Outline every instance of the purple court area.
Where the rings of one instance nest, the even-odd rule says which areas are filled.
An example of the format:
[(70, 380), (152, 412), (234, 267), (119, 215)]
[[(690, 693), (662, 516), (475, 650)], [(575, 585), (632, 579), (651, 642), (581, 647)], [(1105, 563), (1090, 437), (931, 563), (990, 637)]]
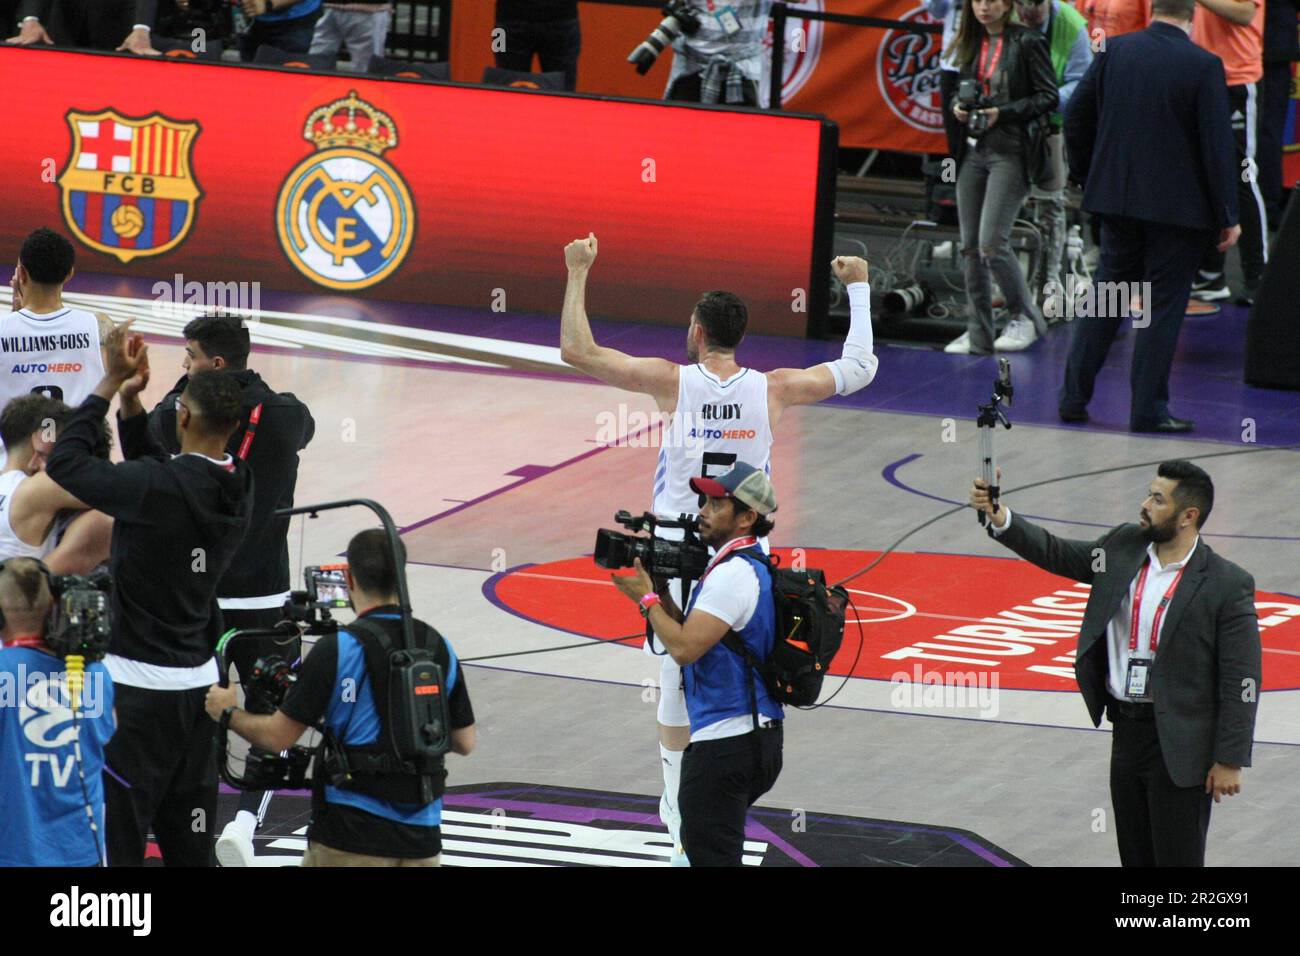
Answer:
[[(1175, 438), (1240, 443), (1251, 420), (1257, 445), (1300, 445), (1300, 392), (1254, 388), (1243, 383), (1247, 309), (1227, 304), (1218, 315), (1185, 319), (1170, 381), (1171, 412), (1196, 423), (1196, 432)], [(852, 396), (832, 398), (827, 404), (900, 413), (971, 418), (977, 404), (988, 400), (996, 370), (996, 358), (947, 355), (937, 348), (878, 344), (880, 369), (872, 386)], [(1127, 433), (1129, 396), (1128, 379), (1135, 332), (1130, 330), (1116, 342), (1097, 383), (1088, 425), (1062, 425), (1057, 416), (1057, 399), (1073, 327), (1063, 323), (1025, 352), (1010, 354), (1016, 391), (1011, 416), (1014, 422), (1079, 430)], [(524, 314), (262, 290), (263, 309), (369, 320), (382, 324), (559, 347), (558, 301), (554, 315)], [(592, 320), (597, 342), (635, 354), (684, 360), (685, 315), (679, 327)], [(840, 342), (749, 335), (740, 348), (741, 362), (759, 369), (809, 366), (839, 356)], [(152, 298), (152, 280), (80, 274), (69, 285), (69, 291)]]

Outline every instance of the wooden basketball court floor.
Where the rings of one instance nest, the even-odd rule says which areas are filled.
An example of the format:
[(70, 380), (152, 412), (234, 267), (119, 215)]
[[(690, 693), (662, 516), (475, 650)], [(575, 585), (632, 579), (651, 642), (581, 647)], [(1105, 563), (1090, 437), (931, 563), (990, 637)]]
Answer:
[[(465, 664), (478, 722), (479, 747), (470, 758), (448, 758), (452, 785), (509, 781), (657, 796), (661, 783), (655, 735), (655, 662), (632, 644), (641, 620), (589, 560), (597, 527), (611, 527), (614, 510), (648, 508), (655, 449), (645, 445), (650, 402), (574, 376), (558, 361), (558, 317), (473, 316), (449, 310), (414, 322), (395, 305), (304, 305), (284, 296), (255, 328), (253, 365), (276, 389), (293, 391), (312, 408), (317, 435), (301, 461), (298, 504), (366, 496), (386, 505), (404, 534), (414, 610), (446, 634)], [(843, 686), (828, 707), (788, 714), (784, 772), (762, 806), (970, 830), (1032, 865), (1117, 865), (1108, 791), (1109, 725), (1093, 730), (1068, 669), (1085, 590), (1030, 568), (987, 537), (963, 502), (978, 464), (974, 404), (989, 397), (992, 361), (881, 345), (879, 379), (853, 400), (790, 411), (779, 424), (771, 467), (780, 507), (773, 543), (837, 580), (872, 564), (849, 581), (857, 608), (827, 693)], [(1228, 309), (1216, 327), (1188, 325), (1173, 383), (1173, 409), (1203, 424), (1191, 438), (1142, 437), (1125, 432), (1127, 355), (1122, 344), (1102, 378), (1092, 428), (1059, 426), (1052, 416), (1069, 327), (1014, 360), (1018, 391), (1011, 430), (995, 435), (1009, 504), (1058, 534), (1090, 539), (1135, 516), (1158, 460), (1194, 457), (1214, 476), (1218, 496), (1204, 541), (1254, 574), (1258, 585), (1265, 669), (1254, 755), (1241, 795), (1213, 808), (1208, 857), (1211, 865), (1293, 865), (1300, 861), (1300, 458), (1300, 428), (1296, 393), (1260, 392), (1238, 384), (1229, 369), (1245, 318)], [(147, 398), (156, 401), (181, 372), (179, 330), (189, 315), (158, 315), (136, 286), (88, 277), (68, 299), (124, 317), (150, 334), (153, 378)], [(367, 512), (350, 509), (295, 522), (290, 541), (295, 568), (334, 559), (354, 532), (374, 523)], [(758, 340), (741, 345), (740, 359), (761, 368), (812, 363), (839, 350), (830, 344)], [(680, 357), (681, 330), (598, 325), (597, 336), (635, 351)], [(989, 692), (955, 700), (922, 693), (932, 674), (965, 676)], [(1017, 613), (1040, 623), (980, 632), (991, 616), (1005, 623)], [(1240, 423), (1247, 418), (1258, 430), (1243, 442)]]

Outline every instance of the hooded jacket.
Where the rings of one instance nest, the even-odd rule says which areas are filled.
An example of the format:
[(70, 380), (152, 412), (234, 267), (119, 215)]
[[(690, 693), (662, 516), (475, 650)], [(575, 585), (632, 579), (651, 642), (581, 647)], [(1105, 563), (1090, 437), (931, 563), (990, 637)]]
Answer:
[[(241, 426), (236, 429), (227, 445), (227, 452), (237, 457), (243, 444), (253, 410), (261, 404), (262, 411), (245, 458), (254, 475), (257, 492), (248, 534), (218, 586), (218, 598), (239, 598), (281, 595), (290, 589), (290, 569), (287, 540), (290, 518), (273, 516), (276, 509), (293, 507), (300, 453), (314, 437), (315, 422), (307, 406), (291, 393), (276, 393), (251, 369), (223, 372), (239, 382), (243, 408)], [(177, 453), (175, 398), (183, 393), (189, 380), (184, 375), (148, 416), (149, 437), (168, 452)]]
[(141, 662), (170, 667), (199, 667), (212, 657), (222, 624), (216, 598), (217, 586), (247, 532), (253, 503), (253, 477), (247, 465), (236, 458), (225, 468), (193, 453), (172, 457), (150, 440), (145, 414), (119, 420), (119, 438), (126, 461), (115, 464), (93, 456), (95, 434), (110, 405), (100, 396), (90, 395), (63, 427), (46, 467), (50, 478), (89, 506), (115, 518), (108, 569), (113, 577), (111, 604), (114, 625), (109, 653)]

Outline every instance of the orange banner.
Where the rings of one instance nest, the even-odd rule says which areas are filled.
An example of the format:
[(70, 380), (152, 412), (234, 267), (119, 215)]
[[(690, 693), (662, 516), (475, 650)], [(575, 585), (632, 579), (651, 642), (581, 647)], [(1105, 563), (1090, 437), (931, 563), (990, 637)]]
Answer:
[[(792, 4), (786, 33), (783, 102), (786, 109), (824, 114), (839, 124), (842, 146), (937, 153), (945, 152), (939, 96), (940, 35), (827, 23), (797, 17), (800, 10), (869, 16), (925, 24), (936, 23), (919, 0), (805, 0)], [(578, 92), (659, 99), (665, 92), (671, 56), (667, 51), (645, 76), (639, 76), (625, 58), (662, 18), (656, 8), (579, 3), (583, 47), (578, 69)], [(451, 42), (453, 79), (464, 82), (480, 82), (484, 68), (493, 64), (494, 4), (484, 0), (454, 0)]]

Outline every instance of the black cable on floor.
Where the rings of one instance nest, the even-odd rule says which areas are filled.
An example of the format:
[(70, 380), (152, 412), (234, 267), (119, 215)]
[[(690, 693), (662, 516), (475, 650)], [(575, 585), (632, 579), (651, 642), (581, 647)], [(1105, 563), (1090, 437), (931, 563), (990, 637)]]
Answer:
[[(910, 537), (952, 514), (970, 509), (970, 504), (958, 504), (909, 530), (892, 543), (867, 565), (838, 581), (836, 585), (843, 585), (873, 569)], [(579, 643), (461, 659), (462, 664), (595, 646), (618, 642), (643, 636), (639, 633), (620, 637), (602, 639), (592, 638)], [(1003, 492), (1002, 497), (1017, 492), (1065, 481), (1114, 473), (1121, 471), (1158, 465), (1167, 459), (1162, 458), (1154, 461), (1136, 463), (1071, 474), (1029, 483)], [(1189, 461), (1284, 450), (1300, 450), (1300, 444), (1295, 445), (1268, 446), (1211, 453), (1186, 457)], [(852, 675), (851, 670), (842, 685), (831, 696), (837, 695)], [(861, 643), (858, 651), (859, 657), (862, 649)]]

